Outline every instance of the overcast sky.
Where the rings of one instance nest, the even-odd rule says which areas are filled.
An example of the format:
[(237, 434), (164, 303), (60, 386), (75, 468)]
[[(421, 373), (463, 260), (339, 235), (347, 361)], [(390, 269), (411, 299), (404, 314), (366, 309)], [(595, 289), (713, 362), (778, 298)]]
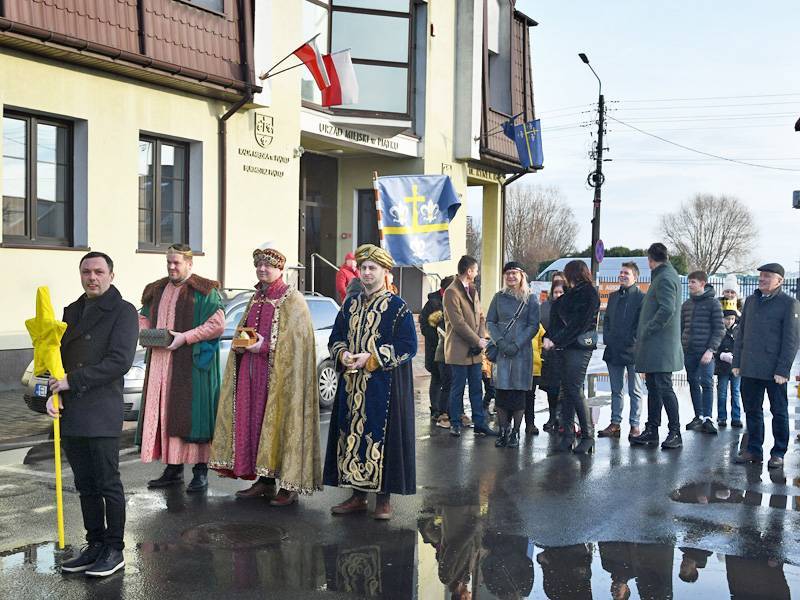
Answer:
[(794, 171), (759, 168), (713, 160), (654, 139), (609, 119), (605, 146), (610, 149), (604, 171), (601, 237), (607, 246), (642, 247), (655, 240), (658, 215), (674, 210), (696, 192), (736, 195), (754, 211), (761, 234), (754, 252), (757, 262), (781, 261), (788, 271), (796, 271), (800, 252), (800, 210), (791, 209), (792, 190), (800, 189), (800, 134), (792, 130), (800, 113), (800, 83), (798, 75), (797, 25), (800, 20), (800, 2), (783, 0), (758, 3), (747, 1), (676, 0), (672, 2), (519, 0), (516, 7), (540, 24), (531, 30), (534, 91), (537, 117), (541, 118), (545, 170), (522, 178), (521, 182), (557, 186), (564, 193), (582, 228), (575, 246), (585, 249), (591, 238), (592, 191), (584, 182), (593, 165), (587, 155), (596, 129), (597, 80), (576, 55), (584, 51), (602, 80), (608, 115), (679, 144), (721, 156)]

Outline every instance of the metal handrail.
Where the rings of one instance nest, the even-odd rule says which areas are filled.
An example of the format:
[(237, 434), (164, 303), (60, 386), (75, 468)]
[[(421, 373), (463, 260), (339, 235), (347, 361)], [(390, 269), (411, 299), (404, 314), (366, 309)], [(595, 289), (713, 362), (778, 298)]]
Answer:
[(314, 258), (318, 259), (338, 272), (341, 269), (336, 265), (327, 260), (325, 257), (317, 253), (312, 253), (310, 257), (311, 267), (311, 293), (315, 295), (315, 280), (316, 270)]

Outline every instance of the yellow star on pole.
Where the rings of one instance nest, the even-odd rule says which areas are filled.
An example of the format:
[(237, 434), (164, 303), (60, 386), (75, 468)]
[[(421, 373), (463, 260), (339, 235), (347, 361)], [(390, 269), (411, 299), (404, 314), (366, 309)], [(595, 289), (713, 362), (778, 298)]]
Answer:
[(60, 352), (61, 339), (67, 327), (66, 323), (55, 319), (54, 312), (51, 301), (48, 287), (38, 287), (36, 301), (36, 318), (26, 320), (25, 324), (31, 338), (34, 350), (34, 374), (40, 376), (47, 372), (55, 379), (61, 379), (65, 375)]
[[(66, 323), (56, 320), (50, 297), (49, 288), (44, 286), (37, 289), (35, 318), (26, 320), (25, 324), (32, 341), (34, 352), (34, 375), (41, 376), (47, 371), (53, 379), (61, 380), (65, 375), (60, 352), (61, 340), (67, 327)], [(61, 475), (60, 430), (60, 417), (55, 417), (54, 422), (54, 446), (56, 489), (56, 505), (58, 544), (60, 549), (64, 549), (63, 497)], [(53, 396), (53, 406), (56, 411), (60, 410), (59, 396), (56, 392)]]

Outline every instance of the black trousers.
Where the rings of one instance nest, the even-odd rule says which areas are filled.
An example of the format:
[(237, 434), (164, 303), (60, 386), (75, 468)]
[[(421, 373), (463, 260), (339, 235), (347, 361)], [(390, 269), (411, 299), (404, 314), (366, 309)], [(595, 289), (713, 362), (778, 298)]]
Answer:
[(73, 437), (63, 437), (62, 444), (74, 475), (74, 482), (79, 494), (87, 543), (99, 542), (118, 550), (124, 549), (125, 502), (124, 493), (119, 472), (119, 437)]
[(656, 428), (660, 427), (662, 407), (666, 410), (668, 421), (668, 428), (670, 432), (680, 432), (680, 423), (678, 401), (673, 389), (671, 372), (665, 373), (645, 373), (646, 385), (648, 392), (648, 405), (647, 426)]
[(539, 377), (533, 375), (531, 389), (526, 392), (525, 413), (525, 419), (526, 427), (532, 427), (535, 423), (535, 414), (534, 407)]
[(574, 436), (573, 424), (577, 413), (582, 438), (594, 438), (594, 427), (587, 399), (583, 392), (583, 386), (587, 370), (592, 354), (590, 349), (567, 348), (555, 351), (560, 371), (561, 421), (565, 428), (565, 436)]
[(430, 406), (432, 413), (438, 415), (444, 413), (449, 413), (449, 402), (451, 382), (451, 375), (450, 368), (446, 363), (436, 361), (433, 365), (433, 369), (431, 375), (429, 391), (430, 401)]

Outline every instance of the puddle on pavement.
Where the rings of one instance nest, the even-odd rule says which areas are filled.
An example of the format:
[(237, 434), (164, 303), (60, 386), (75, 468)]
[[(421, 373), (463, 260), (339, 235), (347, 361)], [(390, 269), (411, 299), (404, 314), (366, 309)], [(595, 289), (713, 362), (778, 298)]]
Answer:
[(701, 482), (699, 483), (690, 483), (672, 492), (669, 496), (673, 501), (692, 504), (742, 504), (748, 506), (800, 511), (800, 496), (785, 494), (772, 494), (749, 490), (743, 490), (729, 487), (719, 482)]
[[(213, 523), (187, 530), (177, 542), (146, 542), (125, 550), (127, 582), (155, 593), (167, 586), (179, 586), (182, 594), (268, 590), (290, 592), (335, 592), (341, 595), (365, 598), (453, 598), (461, 600), (543, 598), (563, 600), (602, 597), (641, 599), (712, 597), (789, 600), (791, 587), (800, 585), (800, 568), (775, 558), (748, 558), (714, 553), (703, 549), (665, 544), (603, 542), (544, 548), (527, 537), (488, 531), (480, 506), (439, 507), (418, 521), (418, 531), (392, 531), (371, 539), (324, 544), (293, 537), (282, 530), (255, 523)], [(20, 568), (51, 576), (58, 572), (58, 564), (72, 556), (74, 549), (58, 550), (52, 541), (0, 552), (0, 577), (17, 578)], [(8, 578), (3, 589), (10, 590)]]

